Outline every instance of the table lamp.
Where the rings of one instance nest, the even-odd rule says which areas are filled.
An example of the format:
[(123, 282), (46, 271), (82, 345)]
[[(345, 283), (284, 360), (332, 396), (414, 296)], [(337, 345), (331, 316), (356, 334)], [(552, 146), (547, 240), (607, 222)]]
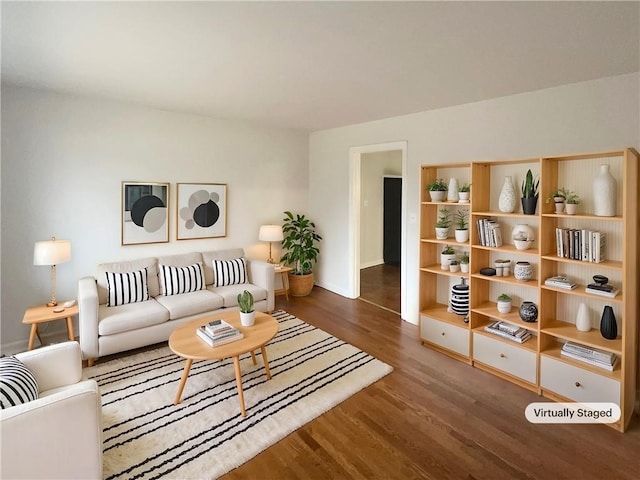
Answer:
[(267, 261), (269, 263), (275, 263), (272, 257), (272, 242), (278, 241), (282, 241), (284, 238), (283, 233), (282, 226), (278, 225), (264, 225), (260, 227), (259, 234), (259, 240), (269, 242), (269, 257)]
[(71, 257), (71, 245), (69, 240), (59, 240), (53, 237), (49, 240), (35, 242), (33, 265), (46, 265), (51, 266), (51, 299), (47, 306), (52, 307), (57, 306), (56, 295), (56, 265), (69, 261)]

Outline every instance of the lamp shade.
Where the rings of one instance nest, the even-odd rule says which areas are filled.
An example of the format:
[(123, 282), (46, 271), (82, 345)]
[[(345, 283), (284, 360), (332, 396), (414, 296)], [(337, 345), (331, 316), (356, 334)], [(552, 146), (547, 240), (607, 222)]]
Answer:
[(272, 242), (277, 241), (282, 241), (284, 238), (283, 233), (282, 226), (278, 225), (264, 225), (260, 227), (259, 234), (259, 240), (264, 241)]
[(69, 240), (60, 240), (54, 238), (44, 241), (39, 241), (35, 243), (33, 265), (57, 265), (69, 261), (71, 257), (71, 244)]

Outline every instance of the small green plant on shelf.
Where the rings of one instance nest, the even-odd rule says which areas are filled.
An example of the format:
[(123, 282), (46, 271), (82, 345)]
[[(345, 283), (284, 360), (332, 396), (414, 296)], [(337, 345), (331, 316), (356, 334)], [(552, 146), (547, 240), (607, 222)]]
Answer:
[(498, 296), (497, 301), (497, 309), (499, 313), (510, 313), (512, 306), (512, 299), (507, 293), (503, 293)]
[(531, 169), (529, 169), (522, 183), (521, 189), (523, 198), (533, 198), (538, 197), (539, 178), (537, 175), (534, 179)]
[(566, 200), (566, 196), (565, 189), (563, 188), (558, 188), (546, 198), (546, 203), (554, 202), (557, 203), (564, 203)]
[(504, 302), (508, 302), (512, 301), (512, 299), (509, 295), (505, 293), (501, 293), (496, 300)]
[(455, 222), (458, 230), (464, 230), (468, 229), (468, 210), (464, 209), (456, 211), (456, 215)]
[(469, 262), (469, 257), (468, 253), (465, 252), (461, 254), (460, 260), (460, 264), (468, 264)]
[(564, 189), (565, 198), (565, 202), (568, 204), (574, 204), (576, 205), (580, 203), (580, 199), (579, 195), (575, 192), (567, 189)]
[(465, 183), (459, 188), (459, 192), (465, 193), (466, 192), (470, 192), (471, 185), (469, 183)]
[(447, 185), (442, 178), (439, 178), (427, 185), (427, 190), (432, 191), (447, 191), (448, 189)]
[(447, 208), (440, 208), (438, 214), (438, 219), (436, 223), (436, 228), (447, 228), (451, 225), (450, 214), (450, 210)]
[(445, 245), (445, 246), (442, 251), (442, 254), (446, 255), (450, 255), (455, 254), (455, 250), (449, 245)]

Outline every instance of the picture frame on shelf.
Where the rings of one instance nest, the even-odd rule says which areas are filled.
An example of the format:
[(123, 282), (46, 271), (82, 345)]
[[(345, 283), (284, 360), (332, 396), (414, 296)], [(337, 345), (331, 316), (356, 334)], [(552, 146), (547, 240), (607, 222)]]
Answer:
[(121, 245), (128, 245), (158, 243), (164, 243), (169, 242), (169, 206), (170, 184), (158, 182), (138, 182), (122, 181), (121, 186)]
[(176, 233), (176, 240), (181, 240), (226, 237), (227, 184), (214, 183), (177, 183), (177, 197), (176, 206), (177, 210)]

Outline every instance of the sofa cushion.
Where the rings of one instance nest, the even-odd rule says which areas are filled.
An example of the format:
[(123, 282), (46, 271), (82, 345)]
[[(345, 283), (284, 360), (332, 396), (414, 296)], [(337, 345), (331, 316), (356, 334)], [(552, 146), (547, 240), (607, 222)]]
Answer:
[(99, 317), (98, 332), (99, 335), (108, 335), (135, 330), (169, 321), (169, 312), (153, 298), (145, 302), (133, 303), (122, 305), (115, 307), (109, 307), (100, 304), (98, 313)]
[(223, 305), (225, 308), (237, 306), (237, 295), (245, 290), (251, 292), (254, 298), (254, 302), (265, 300), (267, 297), (267, 291), (263, 288), (247, 283), (245, 284), (241, 284), (218, 287), (209, 286), (207, 289), (222, 297), (224, 301)]
[(166, 296), (185, 293), (194, 292), (205, 288), (204, 275), (201, 262), (197, 262), (192, 265), (183, 267), (177, 267), (159, 264), (159, 274), (161, 293)]
[(147, 285), (147, 277), (146, 268), (135, 272), (123, 272), (119, 273), (113, 272), (106, 272), (105, 275), (107, 280), (108, 290), (107, 306), (111, 307), (125, 304), (145, 301), (149, 300), (149, 295)]
[(214, 273), (214, 278), (212, 286), (217, 287), (232, 285), (243, 284), (248, 282), (246, 263), (245, 259), (243, 257), (230, 260), (213, 260), (212, 266)]
[(244, 251), (240, 247), (235, 249), (230, 249), (215, 251), (202, 252), (202, 258), (206, 285), (212, 285), (214, 280), (213, 265), (213, 260), (230, 260), (244, 256)]
[(108, 287), (105, 272), (129, 272), (141, 270), (147, 268), (147, 284), (149, 295), (152, 297), (159, 295), (159, 289), (157, 265), (156, 258), (150, 257), (141, 259), (117, 262), (106, 263), (98, 265), (96, 276), (98, 291), (99, 304), (106, 304), (108, 295)]
[(199, 291), (169, 296), (159, 296), (155, 300), (164, 307), (169, 313), (169, 318), (173, 320), (189, 316), (216, 310), (223, 306), (223, 298), (213, 292), (206, 290)]
[(0, 407), (3, 409), (29, 402), (38, 399), (38, 386), (36, 378), (28, 368), (18, 359), (14, 356), (0, 357)]

